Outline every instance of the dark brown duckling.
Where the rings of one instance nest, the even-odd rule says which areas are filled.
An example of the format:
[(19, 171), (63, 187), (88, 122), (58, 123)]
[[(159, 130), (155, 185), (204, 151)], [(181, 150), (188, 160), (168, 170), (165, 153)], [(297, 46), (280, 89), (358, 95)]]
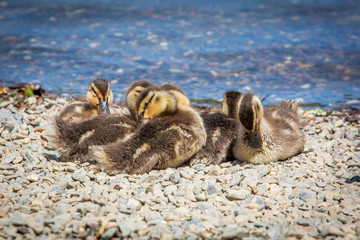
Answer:
[(136, 128), (136, 123), (130, 116), (114, 114), (109, 114), (107, 115), (102, 115), (77, 123), (70, 123), (61, 119), (56, 119), (56, 134), (52, 141), (61, 156), (61, 161), (77, 161), (84, 162), (90, 146), (99, 145), (104, 145), (124, 139), (133, 133)]

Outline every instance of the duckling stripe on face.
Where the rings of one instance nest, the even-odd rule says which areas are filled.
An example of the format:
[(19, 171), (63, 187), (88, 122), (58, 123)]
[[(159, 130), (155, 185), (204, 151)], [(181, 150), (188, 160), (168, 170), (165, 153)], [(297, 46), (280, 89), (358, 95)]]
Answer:
[(104, 79), (100, 78), (95, 80), (91, 83), (91, 86), (92, 90), (96, 92), (98, 97), (104, 101), (109, 97), (108, 95), (110, 91), (110, 85), (108, 81)]
[(226, 115), (234, 119), (238, 119), (239, 118), (238, 111), (243, 97), (241, 93), (240, 92), (232, 91), (228, 91), (224, 96), (223, 103), (221, 107), (221, 112)]
[(252, 102), (253, 100), (254, 94), (250, 93), (247, 93), (243, 98), (240, 104), (239, 113), (239, 120), (246, 130), (252, 132), (256, 130), (255, 127), (256, 114), (254, 111)]

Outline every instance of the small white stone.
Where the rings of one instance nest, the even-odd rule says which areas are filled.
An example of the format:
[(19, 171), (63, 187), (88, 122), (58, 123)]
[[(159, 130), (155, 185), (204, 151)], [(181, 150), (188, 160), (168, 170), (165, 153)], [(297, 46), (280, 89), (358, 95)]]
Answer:
[(38, 175), (36, 174), (32, 174), (30, 175), (29, 175), (25, 178), (29, 181), (32, 182), (36, 182), (40, 179)]
[(230, 200), (244, 200), (248, 195), (249, 197), (250, 193), (248, 190), (243, 189), (237, 190), (229, 189), (227, 193), (226, 198)]

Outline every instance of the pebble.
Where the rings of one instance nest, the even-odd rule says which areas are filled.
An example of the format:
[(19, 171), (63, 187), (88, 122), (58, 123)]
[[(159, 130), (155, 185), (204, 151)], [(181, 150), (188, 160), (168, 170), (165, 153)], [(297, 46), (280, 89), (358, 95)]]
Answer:
[(265, 204), (263, 200), (260, 197), (250, 196), (248, 198), (247, 196), (245, 203), (246, 201), (246, 207), (250, 209), (254, 209), (260, 211), (264, 209), (265, 208)]
[(2, 164), (9, 164), (19, 156), (19, 152), (15, 152), (11, 153), (4, 157), (1, 161)]
[[(0, 225), (1, 237), (5, 239), (28, 238), (51, 239), (73, 238), (94, 239), (97, 233), (99, 239), (112, 239), (121, 238), (144, 239), (154, 238), (163, 239), (250, 239), (254, 238), (267, 239), (303, 239), (322, 238), (331, 239), (338, 238), (359, 239), (360, 233), (354, 226), (359, 212), (357, 206), (359, 201), (355, 193), (360, 192), (360, 185), (356, 182), (345, 184), (345, 180), (360, 174), (360, 154), (357, 147), (360, 143), (359, 134), (359, 123), (349, 123), (341, 118), (332, 116), (308, 119), (308, 124), (304, 129), (307, 140), (305, 152), (285, 161), (263, 165), (256, 165), (228, 162), (215, 166), (196, 165), (191, 167), (186, 166), (175, 169), (154, 170), (142, 175), (131, 175), (121, 174), (110, 176), (103, 172), (93, 169), (91, 165), (74, 162), (59, 162), (60, 156), (45, 137), (40, 136), (44, 133), (33, 132), (37, 128), (46, 128), (48, 116), (57, 111), (66, 103), (65, 99), (51, 100), (45, 97), (43, 106), (33, 99), (27, 100), (27, 109), (19, 114), (14, 114), (17, 110), (13, 99), (6, 103), (7, 109), (0, 108), (0, 204)], [(1, 119), (7, 119), (4, 125)]]
[(135, 223), (131, 221), (126, 221), (124, 218), (119, 224), (119, 228), (121, 232), (121, 236), (124, 238), (130, 236), (131, 233), (136, 229), (137, 229), (136, 223)]
[(327, 229), (328, 234), (337, 236), (344, 237), (345, 235), (346, 234), (337, 227), (332, 226)]
[(353, 141), (354, 140), (356, 136), (355, 132), (351, 131), (346, 131), (345, 133), (345, 137), (351, 141)]
[(36, 174), (32, 174), (28, 176), (25, 178), (31, 182), (36, 182), (41, 178)]
[(175, 173), (170, 174), (170, 178), (171, 182), (175, 183), (176, 185), (180, 180), (180, 174), (177, 172), (173, 172)]
[(226, 197), (228, 199), (231, 201), (234, 200), (242, 200), (246, 199), (246, 197), (250, 195), (250, 191), (242, 189), (238, 190), (234, 190), (230, 189), (231, 190), (228, 190)]
[(72, 175), (72, 179), (76, 181), (78, 181), (82, 183), (90, 180), (90, 178), (83, 172), (76, 171), (78, 172), (74, 172)]
[(115, 234), (117, 230), (115, 229), (117, 228), (111, 228), (109, 229), (101, 235), (101, 239), (108, 240), (110, 240)]

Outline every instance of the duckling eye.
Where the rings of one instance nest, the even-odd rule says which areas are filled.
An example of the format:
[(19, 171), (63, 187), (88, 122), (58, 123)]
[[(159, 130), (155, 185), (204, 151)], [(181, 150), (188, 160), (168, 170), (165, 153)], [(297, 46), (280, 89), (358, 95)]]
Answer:
[(141, 90), (135, 90), (136, 93), (141, 93)]
[(150, 103), (148, 100), (146, 103), (145, 101), (144, 107), (147, 108)]
[(95, 90), (92, 88), (93, 94), (97, 95), (95, 94), (97, 94)]

